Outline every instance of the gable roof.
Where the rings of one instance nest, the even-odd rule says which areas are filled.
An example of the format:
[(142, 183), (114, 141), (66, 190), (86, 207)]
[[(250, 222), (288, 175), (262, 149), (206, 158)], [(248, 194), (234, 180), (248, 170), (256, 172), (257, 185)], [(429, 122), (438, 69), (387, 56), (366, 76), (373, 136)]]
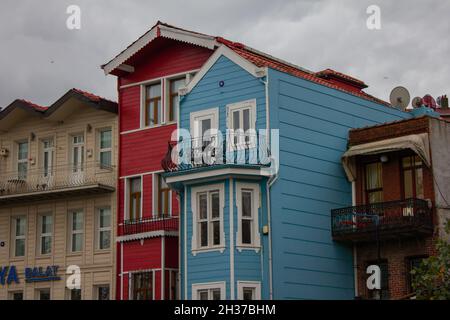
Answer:
[[(255, 66), (259, 68), (267, 67), (325, 86), (371, 101), (388, 106), (391, 105), (387, 102), (361, 91), (368, 86), (362, 81), (342, 73), (329, 69), (324, 70), (316, 73), (272, 56), (257, 50), (238, 42), (234, 42), (220, 37), (207, 35), (202, 33), (187, 30), (158, 21), (153, 27), (110, 61), (101, 66), (106, 75), (120, 70), (128, 72), (134, 72), (134, 67), (126, 64), (132, 57), (157, 38), (166, 38), (201, 46), (213, 50), (225, 46), (229, 49)], [(338, 82), (344, 82), (349, 83), (360, 88), (360, 90), (350, 90), (346, 84)], [(330, 75), (343, 81), (332, 81), (327, 79)], [(208, 67), (208, 61), (204, 66)], [(188, 90), (193, 86), (189, 86)]]
[(88, 92), (74, 88), (68, 91), (60, 98), (50, 106), (41, 106), (23, 99), (17, 99), (0, 111), (0, 126), (2, 126), (2, 122), (3, 120), (7, 121), (9, 126), (13, 125), (7, 118), (11, 116), (17, 115), (17, 117), (13, 117), (14, 121), (18, 121), (25, 116), (24, 111), (29, 115), (38, 117), (47, 118), (51, 117), (55, 112), (63, 107), (67, 101), (73, 98), (80, 102), (93, 108), (117, 114), (118, 112), (118, 105), (117, 103)]

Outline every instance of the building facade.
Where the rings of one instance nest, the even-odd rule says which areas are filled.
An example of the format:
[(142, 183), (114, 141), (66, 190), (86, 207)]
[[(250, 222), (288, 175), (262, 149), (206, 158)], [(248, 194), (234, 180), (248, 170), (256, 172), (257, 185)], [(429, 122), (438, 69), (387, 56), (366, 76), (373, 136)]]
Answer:
[(193, 33), (159, 22), (155, 26), (113, 59), (102, 67), (106, 73), (117, 76), (119, 104), (119, 158), (118, 201), (117, 276), (117, 298), (123, 300), (141, 300), (178, 299), (178, 249), (179, 245), (178, 230), (179, 201), (176, 193), (170, 190), (162, 177), (161, 160), (166, 152), (172, 133), (176, 130), (179, 118), (178, 99), (178, 89), (186, 85), (214, 50), (214, 37)]
[[(239, 43), (217, 38), (218, 48), (185, 88), (180, 89), (180, 128), (187, 130), (174, 138), (163, 161), (166, 183), (180, 194), (180, 293), (182, 299), (352, 299), (354, 295), (353, 257), (352, 248), (332, 240), (329, 214), (333, 208), (352, 205), (352, 188), (339, 161), (347, 146), (348, 131), (356, 127), (410, 118), (410, 114), (390, 107), (384, 102), (364, 93), (365, 84), (361, 81), (329, 69), (315, 73), (292, 65)], [(226, 132), (231, 129), (241, 134), (229, 136)], [(210, 143), (216, 147), (214, 152), (207, 147)]]
[[(117, 104), (83, 91), (72, 89), (49, 107), (42, 107), (23, 100), (16, 100), (0, 112), (0, 285), (0, 299), (39, 299), (43, 300), (82, 299), (115, 299), (115, 247), (113, 241), (115, 237), (116, 197), (117, 121)], [(66, 285), (71, 276), (80, 273), (80, 288)], [(78, 282), (69, 281), (74, 286)]]
[[(351, 130), (349, 136), (349, 150), (344, 154), (343, 161), (349, 180), (353, 183), (353, 206), (332, 210), (332, 227), (333, 237), (337, 242), (353, 244), (355, 261), (356, 296), (366, 299), (402, 299), (413, 295), (410, 271), (419, 264), (421, 260), (435, 254), (435, 239), (444, 236), (444, 223), (450, 217), (447, 199), (450, 192), (448, 180), (450, 124), (429, 109), (424, 116), (418, 108), (411, 112), (419, 115), (411, 119)], [(381, 267), (381, 290), (368, 290), (366, 283), (367, 276), (366, 267), (374, 264)]]

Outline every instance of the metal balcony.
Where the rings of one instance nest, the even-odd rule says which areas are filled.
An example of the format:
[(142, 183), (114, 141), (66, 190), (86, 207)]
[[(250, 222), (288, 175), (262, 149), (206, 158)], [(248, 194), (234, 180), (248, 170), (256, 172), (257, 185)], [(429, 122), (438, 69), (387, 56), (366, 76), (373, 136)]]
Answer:
[(119, 235), (128, 235), (144, 233), (158, 231), (172, 231), (177, 232), (179, 227), (179, 221), (178, 217), (165, 217), (163, 216), (154, 218), (131, 220), (126, 220), (123, 224), (119, 226)]
[(335, 209), (331, 211), (331, 218), (332, 236), (335, 241), (362, 242), (373, 242), (377, 241), (377, 236), (381, 240), (397, 239), (402, 238), (427, 236), (433, 234), (433, 226), (432, 211), (431, 207), (427, 201), (420, 199), (405, 199), (407, 200), (385, 202)]
[(0, 204), (9, 204), (18, 202), (40, 200), (47, 200), (67, 196), (73, 196), (113, 192), (115, 189), (116, 181), (114, 168), (96, 163), (92, 163), (77, 166), (73, 165), (55, 166), (44, 169), (43, 168), (20, 171), (0, 173)]
[[(264, 138), (260, 142), (257, 135), (241, 135), (231, 136), (222, 142), (215, 135), (202, 139), (191, 139), (187, 141), (169, 142), (167, 152), (161, 163), (163, 169), (167, 172), (174, 172), (185, 171), (198, 168), (225, 165), (260, 166), (270, 166), (271, 160), (271, 152)], [(178, 160), (182, 160), (178, 164), (173, 162), (172, 155), (174, 148), (178, 155)]]

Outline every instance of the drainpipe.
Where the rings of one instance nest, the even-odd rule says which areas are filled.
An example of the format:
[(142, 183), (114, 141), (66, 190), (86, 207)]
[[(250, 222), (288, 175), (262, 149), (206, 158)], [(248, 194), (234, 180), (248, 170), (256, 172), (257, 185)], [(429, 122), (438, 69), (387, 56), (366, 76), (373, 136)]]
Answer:
[(269, 261), (269, 294), (270, 300), (273, 300), (273, 270), (272, 266), (273, 262), (272, 255), (272, 237), (271, 226), (272, 228), (271, 221), (271, 208), (270, 193), (270, 189), (274, 183), (278, 178), (278, 174), (275, 174), (268, 179), (267, 184), (267, 199), (268, 217), (269, 233), (268, 237), (269, 247), (268, 251), (269, 251), (268, 257)]
[[(356, 244), (353, 244), (353, 259), (354, 279), (354, 291), (355, 297), (359, 297), (358, 282), (358, 275), (357, 256), (357, 248)], [(355, 181), (352, 181), (351, 188), (352, 186), (352, 206), (356, 206), (356, 190)]]

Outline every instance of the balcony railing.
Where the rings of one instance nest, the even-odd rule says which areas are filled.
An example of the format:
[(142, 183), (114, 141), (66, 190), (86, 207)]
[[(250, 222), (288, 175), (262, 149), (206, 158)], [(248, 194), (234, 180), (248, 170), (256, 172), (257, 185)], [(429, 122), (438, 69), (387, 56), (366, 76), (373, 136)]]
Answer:
[(123, 225), (119, 225), (119, 235), (127, 235), (158, 231), (178, 231), (179, 225), (179, 221), (178, 217), (157, 217), (153, 218), (133, 220), (128, 220), (124, 221)]
[(100, 192), (110, 192), (115, 190), (115, 174), (113, 167), (101, 165), (97, 163), (89, 163), (82, 165), (72, 165), (54, 166), (46, 168), (42, 168), (0, 173), (0, 204), (17, 200), (23, 201), (26, 198), (36, 198), (43, 199), (49, 196), (54, 197), (59, 194), (73, 193)]
[[(224, 139), (222, 143), (215, 135), (202, 139), (191, 139), (187, 141), (171, 142), (168, 143), (168, 150), (165, 156), (161, 162), (163, 169), (167, 172), (172, 172), (183, 171), (197, 168), (214, 166), (227, 164), (242, 165), (270, 166), (271, 156), (270, 150), (265, 138), (259, 139), (259, 135), (242, 135), (230, 136), (228, 140)], [(179, 163), (172, 162), (172, 155), (174, 148), (178, 154)]]
[(433, 231), (432, 210), (428, 202), (421, 199), (405, 199), (407, 200), (384, 202), (371, 204), (337, 209), (331, 210), (332, 235), (334, 240), (359, 242), (368, 241), (376, 241), (377, 237), (381, 240), (431, 235)]

